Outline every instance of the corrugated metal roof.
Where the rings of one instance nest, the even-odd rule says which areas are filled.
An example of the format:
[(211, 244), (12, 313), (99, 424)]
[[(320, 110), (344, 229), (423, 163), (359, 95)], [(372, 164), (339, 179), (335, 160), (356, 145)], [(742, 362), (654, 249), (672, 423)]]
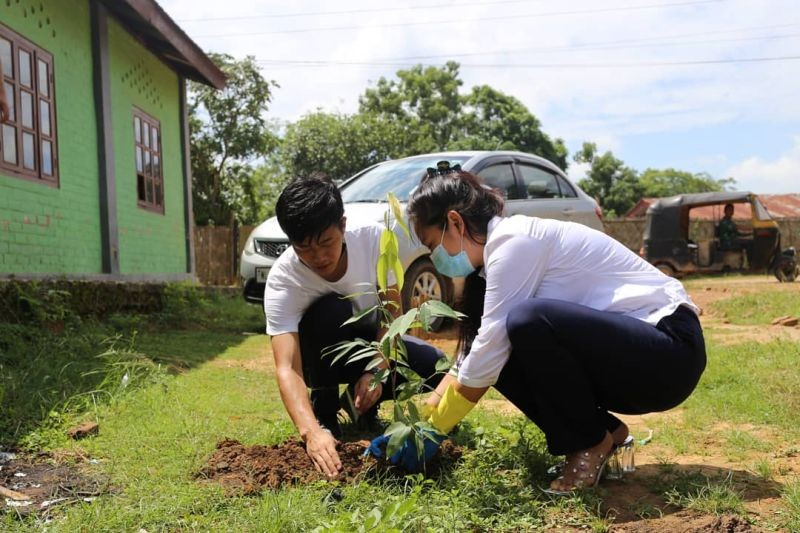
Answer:
[[(792, 193), (790, 194), (764, 194), (758, 195), (761, 202), (774, 218), (800, 218), (800, 194)], [(723, 205), (693, 208), (690, 212), (690, 218), (694, 220), (719, 220), (722, 216)], [(637, 218), (644, 217), (649, 206), (657, 200), (657, 198), (643, 198), (626, 214), (624, 218)], [(751, 219), (751, 210), (749, 204), (734, 204), (734, 219)]]

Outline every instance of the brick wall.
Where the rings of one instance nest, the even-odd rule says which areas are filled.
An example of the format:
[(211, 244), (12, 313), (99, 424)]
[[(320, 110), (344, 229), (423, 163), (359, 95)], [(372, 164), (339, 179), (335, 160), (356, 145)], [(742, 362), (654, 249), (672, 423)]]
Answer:
[(55, 90), (56, 124), (58, 139), (58, 163), (60, 183), (58, 188), (5, 175), (0, 169), (0, 273), (101, 273), (101, 258), (96, 123), (93, 96), (93, 73), (89, 5), (87, 0), (15, 0), (11, 2), (0, 2), (0, 23), (4, 25), (53, 55)]
[[(120, 269), (123, 274), (176, 273), (186, 272), (186, 260), (183, 186), (180, 134), (179, 83), (177, 75), (138, 42), (112, 17), (109, 21), (109, 36), (115, 157), (120, 254)], [(161, 128), (164, 193), (164, 214), (142, 210), (137, 204), (133, 112), (134, 106), (158, 120)]]

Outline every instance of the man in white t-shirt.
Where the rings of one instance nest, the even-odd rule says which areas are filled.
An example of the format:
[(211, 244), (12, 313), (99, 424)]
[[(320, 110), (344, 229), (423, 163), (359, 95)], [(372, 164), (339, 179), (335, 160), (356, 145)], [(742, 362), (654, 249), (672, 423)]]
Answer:
[[(381, 338), (384, 332), (377, 322), (377, 314), (373, 313), (352, 324), (341, 325), (356, 313), (377, 304), (377, 263), (382, 226), (376, 224), (352, 229), (347, 229), (341, 196), (335, 184), (324, 174), (317, 173), (308, 177), (296, 179), (283, 190), (276, 204), (277, 219), (292, 245), (278, 259), (270, 270), (265, 289), (264, 302), (267, 326), (276, 363), (276, 376), (283, 402), (306, 445), (306, 450), (317, 468), (329, 476), (337, 475), (342, 466), (336, 449), (336, 438), (341, 434), (337, 418), (339, 407), (338, 384), (348, 384), (354, 399), (354, 406), (361, 418), (377, 422), (377, 406), (380, 401), (392, 397), (390, 387), (384, 383), (369, 391), (373, 376), (385, 363), (367, 372), (368, 357), (348, 364), (345, 356), (334, 364), (332, 356), (322, 357), (322, 351), (327, 347), (344, 340)], [(421, 340), (405, 336), (409, 366), (426, 381), (426, 385), (434, 388), (442, 377), (435, 372), (436, 363), (445, 354)], [(401, 303), (395, 280), (390, 276), (390, 287), (379, 298), (395, 301), (396, 307), (392, 312), (400, 315)], [(306, 387), (311, 389), (310, 400)]]

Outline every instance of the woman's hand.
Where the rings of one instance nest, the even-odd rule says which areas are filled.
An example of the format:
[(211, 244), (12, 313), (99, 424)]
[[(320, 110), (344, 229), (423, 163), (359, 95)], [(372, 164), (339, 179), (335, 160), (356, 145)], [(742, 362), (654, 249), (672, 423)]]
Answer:
[(354, 405), (359, 415), (363, 415), (367, 411), (376, 403), (381, 396), (382, 392), (382, 384), (378, 383), (374, 389), (368, 390), (373, 379), (373, 374), (369, 373), (364, 373), (355, 384), (354, 390), (355, 396), (354, 401)]
[(327, 477), (332, 478), (339, 474), (342, 468), (342, 464), (336, 449), (336, 440), (330, 432), (321, 427), (309, 433), (305, 438), (306, 450), (314, 465), (317, 471), (324, 473)]

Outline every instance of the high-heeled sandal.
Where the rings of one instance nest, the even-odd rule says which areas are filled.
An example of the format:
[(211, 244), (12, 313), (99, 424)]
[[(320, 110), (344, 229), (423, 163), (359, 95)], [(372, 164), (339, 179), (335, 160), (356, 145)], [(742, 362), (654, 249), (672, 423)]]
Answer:
[[(580, 459), (576, 459), (577, 463), (572, 468), (572, 474), (577, 474), (577, 479), (574, 480), (572, 487), (566, 490), (562, 490), (550, 488), (543, 489), (543, 493), (559, 496), (565, 496), (572, 495), (577, 490), (593, 487), (597, 486), (613, 453), (605, 454), (597, 454), (596, 458), (601, 461), (600, 464), (594, 465), (594, 471), (591, 468), (583, 470), (578, 468), (586, 465), (592, 455), (588, 452), (582, 452)], [(561, 475), (556, 479), (564, 479), (563, 470)], [(565, 466), (569, 467), (570, 462), (566, 462)]]
[[(622, 479), (624, 475), (635, 471), (635, 461), (634, 452), (635, 440), (632, 435), (628, 435), (622, 443), (614, 445), (611, 452), (611, 456), (605, 471), (605, 479), (616, 480)], [(554, 479), (562, 475), (565, 462), (561, 462), (548, 468), (546, 473), (549, 478)]]

